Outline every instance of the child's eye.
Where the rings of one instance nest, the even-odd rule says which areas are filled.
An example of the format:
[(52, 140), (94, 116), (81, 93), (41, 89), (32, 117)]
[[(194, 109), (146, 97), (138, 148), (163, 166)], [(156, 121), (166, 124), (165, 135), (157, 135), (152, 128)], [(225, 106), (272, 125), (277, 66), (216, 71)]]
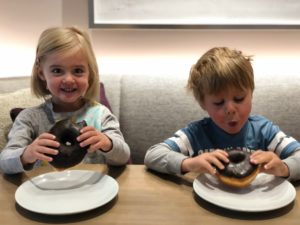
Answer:
[(214, 102), (213, 104), (217, 106), (220, 106), (224, 104), (224, 100), (222, 100), (220, 101)]
[(237, 103), (240, 103), (244, 101), (245, 97), (237, 97), (235, 99), (234, 97), (234, 101)]
[(75, 75), (81, 76), (79, 75), (82, 75), (85, 71), (81, 68), (75, 68), (77, 69), (73, 69), (75, 70), (73, 71)]
[(59, 68), (53, 68), (51, 71), (51, 72), (57, 74), (59, 74), (63, 71)]

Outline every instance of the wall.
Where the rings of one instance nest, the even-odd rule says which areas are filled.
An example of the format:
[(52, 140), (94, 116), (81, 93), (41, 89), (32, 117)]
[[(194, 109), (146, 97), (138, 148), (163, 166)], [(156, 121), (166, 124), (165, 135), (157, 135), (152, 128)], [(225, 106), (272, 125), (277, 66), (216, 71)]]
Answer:
[[(199, 30), (185, 30), (133, 29), (129, 30), (105, 29), (89, 29), (93, 42), (100, 68), (100, 73), (127, 73), (144, 74), (159, 73), (167, 75), (174, 74), (187, 75), (191, 65), (208, 49), (215, 46), (227, 46), (240, 49), (249, 54), (254, 55), (254, 69), (257, 74), (282, 74), (289, 73), (300, 74), (300, 69), (298, 65), (300, 61), (300, 29), (286, 30)], [(53, 25), (77, 25), (88, 30), (88, 11), (87, 0), (56, 0), (52, 1), (26, 0), (0, 0), (1, 9), (0, 20), (1, 35), (0, 39), (1, 59), (1, 76), (14, 76), (30, 74), (36, 42), (39, 34), (46, 27)], [(24, 18), (16, 23), (11, 18)], [(6, 54), (1, 53), (4, 48)]]
[(42, 0), (44, 1), (36, 0), (0, 0), (0, 46), (0, 58), (1, 70), (0, 77), (9, 76), (22, 76), (30, 74), (35, 55), (35, 50), (38, 36), (45, 27), (46, 26), (54, 26), (61, 25), (62, 21), (62, 9), (61, 0)]
[(260, 74), (268, 72), (268, 74), (277, 73), (296, 73), (300, 74), (298, 65), (300, 61), (300, 30), (169, 30), (165, 31), (159, 30), (93, 30), (92, 33), (95, 49), (99, 58), (100, 66), (100, 72), (102, 67), (102, 71), (111, 71), (115, 70), (121, 73), (129, 72), (138, 73), (164, 73), (171, 74), (175, 73), (182, 74), (187, 74), (192, 64), (208, 49), (215, 46), (227, 46), (237, 48), (242, 50), (248, 54), (254, 55), (254, 60), (253, 64), (256, 72)]

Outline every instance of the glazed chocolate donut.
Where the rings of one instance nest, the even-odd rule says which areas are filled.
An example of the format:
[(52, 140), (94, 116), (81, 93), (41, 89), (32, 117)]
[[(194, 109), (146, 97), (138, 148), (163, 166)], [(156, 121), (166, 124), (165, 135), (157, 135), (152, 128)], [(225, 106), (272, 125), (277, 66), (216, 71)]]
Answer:
[(259, 166), (251, 163), (250, 160), (250, 153), (238, 150), (232, 150), (228, 152), (229, 163), (225, 165), (225, 167), (223, 170), (217, 169), (218, 173), (218, 177), (220, 181), (227, 185), (240, 188), (248, 186), (255, 178), (259, 171)]
[(83, 148), (79, 144), (79, 143), (76, 139), (80, 134), (80, 130), (85, 126), (87, 126), (86, 122), (84, 121), (77, 123), (74, 122), (70, 119), (66, 119), (56, 122), (49, 132), (50, 133), (56, 136), (56, 140), (61, 144), (58, 149), (59, 153), (56, 155), (49, 155), (54, 159), (50, 163), (52, 166), (58, 169), (65, 169), (74, 166), (82, 161), (87, 152), (88, 146)]

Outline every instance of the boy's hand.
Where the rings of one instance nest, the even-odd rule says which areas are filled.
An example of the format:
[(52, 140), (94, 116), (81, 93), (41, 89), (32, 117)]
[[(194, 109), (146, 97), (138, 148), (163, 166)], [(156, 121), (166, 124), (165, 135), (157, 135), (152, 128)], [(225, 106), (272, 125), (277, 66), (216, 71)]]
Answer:
[(253, 153), (250, 157), (250, 161), (255, 164), (260, 164), (262, 165), (260, 171), (268, 174), (272, 174), (276, 176), (283, 177), (288, 177), (289, 175), (289, 169), (287, 165), (273, 152), (269, 151), (265, 151), (259, 150)]
[(23, 165), (33, 163), (37, 160), (41, 160), (48, 161), (48, 162), (52, 161), (52, 158), (44, 154), (54, 155), (58, 154), (58, 150), (54, 150), (60, 146), (59, 142), (55, 141), (55, 136), (49, 133), (43, 133), (38, 137), (29, 145), (27, 146), (25, 150), (21, 156), (21, 161)]
[(88, 152), (95, 152), (96, 150), (100, 150), (106, 152), (110, 151), (112, 148), (112, 141), (106, 135), (101, 132), (96, 130), (94, 127), (90, 126), (86, 126), (80, 130), (81, 134), (78, 138), (77, 136), (77, 141), (81, 142), (80, 145), (82, 147), (89, 146)]
[(217, 174), (215, 169), (212, 165), (219, 168), (220, 169), (224, 169), (224, 167), (223, 163), (228, 163), (229, 161), (227, 152), (222, 150), (214, 150), (216, 151), (201, 154), (195, 157), (184, 159), (181, 166), (182, 172), (207, 172), (213, 175)]

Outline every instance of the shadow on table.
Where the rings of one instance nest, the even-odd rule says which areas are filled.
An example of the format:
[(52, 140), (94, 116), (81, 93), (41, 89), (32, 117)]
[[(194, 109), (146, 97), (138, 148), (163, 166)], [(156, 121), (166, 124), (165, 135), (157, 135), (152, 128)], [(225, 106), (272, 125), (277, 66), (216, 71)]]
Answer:
[(16, 203), (15, 206), (18, 213), (27, 218), (34, 221), (51, 224), (55, 224), (68, 223), (85, 221), (96, 217), (100, 217), (112, 208), (116, 203), (118, 199), (117, 195), (113, 200), (106, 204), (98, 208), (85, 212), (75, 214), (65, 215), (50, 215), (37, 213), (29, 211), (25, 209)]
[(126, 166), (107, 166), (107, 175), (108, 175), (114, 178), (115, 179), (116, 179), (123, 173), (126, 168)]
[(156, 176), (157, 176), (162, 179), (165, 180), (175, 183), (179, 185), (185, 185), (191, 187), (193, 187), (193, 183), (194, 177), (186, 176), (182, 176), (167, 174), (161, 173), (150, 169), (146, 169), (146, 171)]
[(284, 215), (291, 211), (294, 206), (294, 201), (287, 205), (287, 206), (274, 210), (267, 211), (261, 212), (249, 212), (237, 211), (224, 208), (220, 207), (209, 202), (205, 200), (200, 197), (194, 192), (194, 198), (197, 203), (203, 208), (210, 212), (223, 216), (232, 218), (236, 219), (249, 220), (263, 220), (276, 218)]
[(23, 183), (25, 178), (26, 178), (26, 175), (23, 173), (19, 173), (17, 174), (10, 174), (12, 175), (3, 174), (3, 179), (9, 182), (10, 183), (15, 184), (13, 185), (19, 186)]
[(300, 187), (300, 180), (291, 182), (293, 184), (295, 188)]

